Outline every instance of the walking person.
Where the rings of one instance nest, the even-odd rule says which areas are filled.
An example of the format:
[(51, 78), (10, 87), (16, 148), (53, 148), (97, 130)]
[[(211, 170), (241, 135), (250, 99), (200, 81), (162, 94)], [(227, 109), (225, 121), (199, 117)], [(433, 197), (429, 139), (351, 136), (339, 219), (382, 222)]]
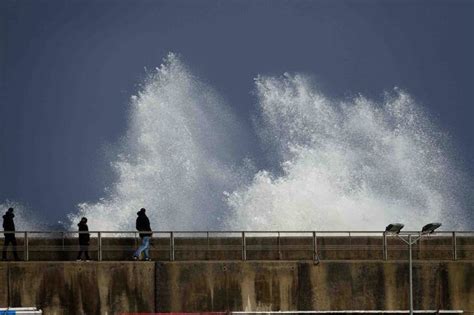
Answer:
[(4, 232), (11, 232), (9, 233), (4, 233), (5, 238), (4, 241), (3, 251), (2, 258), (4, 261), (7, 260), (7, 249), (9, 244), (11, 243), (12, 245), (13, 252), (14, 258), (15, 260), (19, 260), (18, 254), (16, 249), (17, 245), (15, 234), (15, 226), (13, 218), (14, 218), (13, 208), (9, 208), (3, 217), (3, 224)]
[(85, 257), (85, 261), (89, 261), (90, 259), (88, 251), (89, 247), (90, 239), (90, 235), (87, 223), (87, 218), (85, 217), (84, 216), (78, 224), (79, 236), (79, 246), (80, 248), (78, 254), (77, 259), (79, 262), (82, 258), (83, 253)]
[(144, 260), (149, 261), (151, 260), (149, 254), (150, 240), (152, 235), (151, 231), (150, 222), (148, 218), (145, 213), (147, 209), (143, 208), (137, 213), (138, 216), (136, 220), (136, 229), (141, 232), (139, 235), (142, 241), (140, 246), (135, 252), (133, 256), (133, 260), (138, 260), (142, 252), (144, 252)]

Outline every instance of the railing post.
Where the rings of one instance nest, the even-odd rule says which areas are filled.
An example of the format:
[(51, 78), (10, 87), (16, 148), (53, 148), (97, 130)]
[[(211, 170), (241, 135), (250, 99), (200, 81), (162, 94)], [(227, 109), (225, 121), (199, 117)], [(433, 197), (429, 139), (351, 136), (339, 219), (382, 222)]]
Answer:
[(313, 261), (316, 261), (320, 259), (318, 259), (317, 246), (317, 242), (316, 233), (317, 232), (313, 231)]
[(207, 244), (206, 259), (209, 260), (210, 254), (210, 246), (209, 231), (206, 232), (207, 240)]
[(410, 234), (408, 235), (409, 255), (409, 299), (410, 315), (413, 315), (413, 274), (412, 255), (412, 244), (413, 246), (412, 239), (412, 235)]
[(387, 234), (385, 231), (383, 234), (383, 258), (384, 260), (388, 260), (388, 256), (387, 241)]
[(349, 240), (349, 254), (350, 260), (353, 256), (352, 245), (351, 233), (349, 230), (348, 234)]
[(172, 232), (170, 232), (170, 261), (174, 261), (175, 260), (175, 256), (174, 241), (174, 233)]
[(456, 236), (456, 232), (453, 232), (452, 235), (453, 254), (453, 260), (456, 261), (457, 259), (457, 247)]
[(63, 252), (65, 248), (63, 247), (65, 247), (64, 232), (61, 232), (62, 246), (62, 250)]
[(278, 259), (280, 260), (282, 259), (281, 244), (281, 239), (280, 232), (278, 232), (277, 242), (278, 250)]
[(102, 261), (102, 239), (101, 232), (98, 232), (98, 261)]
[(28, 236), (28, 232), (25, 232), (24, 235), (24, 260), (27, 261), (29, 260), (29, 253)]
[(246, 243), (245, 232), (242, 232), (242, 260), (245, 261), (246, 261), (247, 257), (246, 256)]

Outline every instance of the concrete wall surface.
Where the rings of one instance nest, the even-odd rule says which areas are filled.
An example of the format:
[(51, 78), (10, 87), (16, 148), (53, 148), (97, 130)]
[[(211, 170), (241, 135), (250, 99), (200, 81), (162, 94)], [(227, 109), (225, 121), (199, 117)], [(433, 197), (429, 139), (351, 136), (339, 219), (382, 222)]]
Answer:
[[(281, 310), (345, 310), (408, 309), (408, 264), (404, 261), (353, 261), (324, 261), (317, 265), (310, 261), (253, 261), (137, 262), (16, 262), (0, 263), (0, 307), (35, 306), (42, 309), (46, 315), (106, 314), (161, 312), (250, 311)], [(415, 309), (459, 309), (474, 312), (474, 261), (419, 261), (414, 263), (414, 283)]]
[(153, 311), (155, 306), (155, 264), (147, 262), (139, 263), (108, 262), (94, 263), (69, 262), (65, 263), (54, 262), (50, 263), (42, 262), (21, 262), (17, 263), (0, 263), (0, 280), (4, 285), (0, 287), (0, 306), (5, 307), (36, 306), (47, 315), (104, 314), (118, 314), (123, 311), (132, 312), (144, 312)]
[[(313, 262), (197, 262), (157, 263), (156, 273), (157, 281), (156, 297), (157, 309), (164, 312), (219, 311), (240, 311), (337, 310), (397, 310), (409, 308), (409, 273), (408, 264), (404, 261), (391, 262), (355, 261), (325, 261), (316, 266)], [(414, 309), (457, 309), (474, 311), (474, 262), (430, 262), (414, 262)]]

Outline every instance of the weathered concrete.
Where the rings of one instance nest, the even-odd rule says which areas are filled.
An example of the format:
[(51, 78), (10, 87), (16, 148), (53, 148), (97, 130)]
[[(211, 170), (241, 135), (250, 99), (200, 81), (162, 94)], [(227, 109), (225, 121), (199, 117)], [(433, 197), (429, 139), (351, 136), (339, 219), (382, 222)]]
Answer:
[[(156, 293), (157, 309), (164, 312), (220, 311), (235, 310), (283, 310), (345, 310), (408, 309), (408, 266), (407, 262), (329, 261), (315, 265), (310, 262), (192, 262), (157, 263), (157, 289)], [(414, 266), (414, 309), (451, 309), (474, 310), (474, 262), (416, 262)]]
[[(246, 310), (343, 310), (408, 309), (408, 262), (399, 260), (384, 261), (356, 260), (325, 260), (316, 265), (311, 261), (233, 261), (132, 262), (12, 262), (0, 263), (0, 307), (36, 306), (44, 310), (46, 314), (119, 314), (123, 312), (192, 312)], [(414, 285), (415, 309), (458, 309), (474, 312), (474, 261), (439, 261), (427, 260), (414, 262)]]
[(66, 263), (22, 262), (18, 263), (0, 263), (0, 281), (5, 285), (0, 287), (0, 302), (2, 307), (9, 306), (15, 307), (26, 306), (36, 306), (44, 311), (44, 314), (58, 315), (91, 314), (115, 314), (122, 311), (133, 312), (150, 312), (154, 310), (155, 304), (155, 268), (154, 263), (125, 263), (121, 262), (81, 263), (70, 262)]

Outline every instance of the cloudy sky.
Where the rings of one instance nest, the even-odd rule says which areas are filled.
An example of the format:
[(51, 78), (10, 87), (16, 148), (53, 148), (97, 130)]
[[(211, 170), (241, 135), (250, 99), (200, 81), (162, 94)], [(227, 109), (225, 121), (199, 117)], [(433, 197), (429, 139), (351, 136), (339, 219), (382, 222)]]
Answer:
[[(130, 98), (143, 82), (147, 69), (158, 67), (169, 51), (177, 53), (199, 78), (214, 88), (250, 129), (256, 101), (254, 79), (257, 75), (280, 75), (285, 72), (310, 74), (329, 97), (344, 98), (360, 94), (377, 100), (383, 98), (383, 92), (399, 87), (406, 91), (429, 112), (430, 118), (440, 129), (449, 134), (458, 163), (470, 179), (474, 178), (474, 87), (474, 1), (444, 0), (328, 1), (212, 1), (50, 0), (3, 0), (0, 4), (0, 202), (8, 199), (23, 203), (54, 222), (61, 220), (81, 202), (98, 200), (111, 180), (109, 149), (126, 133)], [(258, 162), (261, 148), (251, 141), (245, 149)], [(472, 200), (464, 202), (472, 206)]]

